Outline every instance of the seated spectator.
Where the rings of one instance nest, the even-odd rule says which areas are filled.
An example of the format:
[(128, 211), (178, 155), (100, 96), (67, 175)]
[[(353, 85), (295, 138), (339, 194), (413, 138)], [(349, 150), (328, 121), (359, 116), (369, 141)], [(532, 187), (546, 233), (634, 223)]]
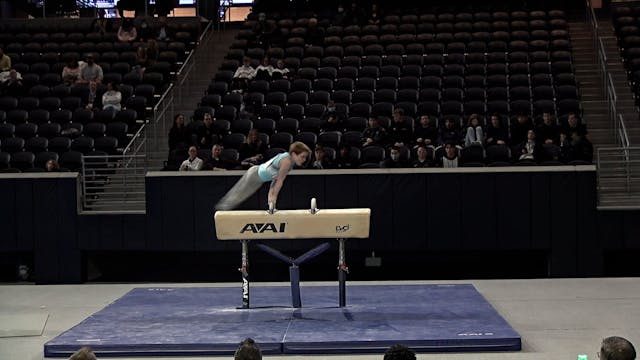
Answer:
[(239, 346), (234, 355), (234, 360), (262, 360), (262, 354), (260, 349), (253, 339), (247, 338), (241, 342)]
[(441, 128), (438, 143), (442, 145), (448, 143), (459, 144), (460, 137), (460, 133), (456, 124), (455, 120), (451, 118), (446, 118), (445, 121), (444, 127)]
[(156, 40), (161, 41), (169, 41), (171, 40), (173, 35), (172, 31), (168, 25), (167, 24), (167, 18), (164, 16), (160, 16), (158, 22), (158, 26), (156, 32)]
[(343, 7), (342, 2), (339, 2), (337, 10), (332, 22), (332, 25), (339, 26), (343, 26), (348, 23), (347, 22), (347, 16), (345, 12), (344, 5)]
[(389, 130), (389, 135), (391, 142), (394, 146), (399, 147), (407, 146), (411, 143), (412, 137), (412, 131), (411, 127), (409, 123), (404, 115), (404, 110), (401, 108), (396, 108), (393, 113), (393, 117), (390, 129)]
[(205, 113), (203, 119), (204, 125), (197, 129), (197, 141), (198, 145), (202, 148), (208, 148), (213, 146), (214, 142), (215, 134), (215, 130), (213, 124), (213, 119), (211, 113)]
[(270, 64), (270, 60), (268, 57), (264, 57), (261, 64), (257, 67), (256, 66), (254, 79), (257, 80), (263, 80), (270, 81), (272, 78), (272, 73), (274, 69), (272, 65)]
[(569, 138), (571, 143), (572, 151), (575, 160), (581, 160), (591, 162), (593, 158), (593, 146), (589, 139), (588, 134), (580, 135), (580, 131), (576, 129), (569, 134)]
[(515, 154), (519, 154), (518, 160), (526, 160), (539, 161), (542, 154), (542, 148), (540, 143), (536, 139), (536, 133), (532, 130), (527, 131), (527, 140), (523, 142), (519, 145)]
[(377, 116), (373, 115), (369, 117), (368, 125), (370, 126), (363, 131), (362, 136), (362, 147), (371, 146), (380, 146), (384, 147), (387, 143), (387, 131), (380, 124)]
[(72, 59), (63, 67), (62, 74), (62, 80), (68, 85), (72, 85), (76, 83), (80, 80), (81, 74), (81, 68), (80, 64), (76, 59)]
[(233, 79), (232, 88), (238, 92), (242, 92), (248, 89), (248, 85), (250, 80), (254, 79), (256, 75), (256, 70), (252, 67), (250, 63), (251, 61), (249, 57), (245, 57), (243, 60), (243, 65), (237, 68), (234, 74)]
[(99, 109), (101, 104), (101, 98), (98, 94), (98, 88), (97, 83), (93, 82), (89, 82), (89, 89), (88, 96), (86, 100), (86, 104), (85, 107), (90, 110)]
[(352, 1), (349, 8), (346, 12), (345, 18), (347, 22), (344, 26), (351, 25), (357, 25), (361, 26), (365, 24), (367, 19), (365, 14), (363, 10), (356, 1)]
[(566, 125), (565, 123), (561, 131), (562, 132), (569, 137), (571, 133), (577, 133), (577, 135), (582, 136), (587, 135), (587, 130), (585, 125), (579, 122), (579, 120), (575, 113), (568, 114)]
[(401, 344), (397, 344), (392, 346), (386, 350), (384, 355), (383, 360), (416, 360), (415, 352), (406, 346)]
[(101, 66), (95, 63), (93, 55), (88, 55), (86, 58), (86, 63), (81, 67), (80, 72), (80, 78), (77, 82), (77, 84), (86, 85), (93, 83), (100, 84), (102, 81), (104, 76)]
[(441, 167), (446, 168), (458, 168), (459, 164), (458, 150), (455, 143), (448, 142), (445, 146), (445, 152), (441, 159), (439, 159)]
[(159, 51), (158, 45), (156, 40), (152, 39), (149, 39), (147, 43), (146, 52), (146, 54), (148, 62), (148, 66), (152, 66), (157, 60), (158, 59)]
[(103, 110), (107, 110), (110, 109), (116, 112), (120, 112), (121, 108), (122, 95), (120, 91), (118, 91), (117, 85), (110, 81), (106, 85), (107, 90), (102, 96), (102, 100)]
[(10, 70), (12, 66), (11, 59), (8, 55), (5, 54), (3, 49), (4, 48), (0, 47), (0, 71), (3, 72), (8, 71)]
[(336, 168), (343, 169), (354, 169), (358, 167), (358, 165), (351, 156), (351, 146), (347, 144), (342, 144), (339, 149), (339, 151), (336, 157)]
[(431, 167), (431, 161), (428, 156), (429, 154), (427, 148), (423, 145), (419, 145), (417, 148), (416, 155), (417, 153), (417, 159), (412, 162), (411, 167), (416, 168), (424, 168)]
[(508, 139), (508, 134), (506, 128), (502, 126), (502, 123), (498, 114), (493, 114), (490, 118), (490, 123), (487, 128), (486, 141), (486, 146), (501, 145), (505, 145)]
[(100, 16), (97, 18), (95, 18), (90, 26), (91, 31), (98, 33), (102, 35), (112, 30), (112, 25), (110, 21), (108, 19), (104, 18), (104, 16), (102, 12), (100, 12)]
[(25, 88), (22, 79), (21, 74), (14, 69), (10, 69), (9, 71), (5, 71), (0, 74), (0, 83), (1, 93), (8, 96), (19, 97), (25, 94)]
[(191, 138), (190, 134), (185, 125), (184, 116), (183, 114), (178, 114), (174, 116), (173, 125), (169, 132), (169, 149), (174, 150), (178, 148), (184, 148), (191, 143)]
[(57, 172), (61, 169), (60, 168), (58, 161), (51, 159), (46, 162), (45, 167), (46, 172)]
[(438, 133), (437, 129), (431, 122), (429, 115), (422, 115), (420, 118), (419, 124), (416, 125), (414, 131), (414, 141), (416, 147), (430, 145), (434, 145), (437, 143)]
[(559, 146), (560, 150), (559, 151), (558, 160), (566, 163), (570, 161), (575, 160), (574, 151), (570, 137), (566, 136), (564, 133), (560, 133), (559, 138)]
[(308, 27), (306, 35), (306, 46), (322, 46), (324, 43), (324, 38), (325, 36), (324, 29), (318, 26), (318, 20), (315, 18), (310, 18), (308, 22)]
[(203, 160), (197, 156), (198, 152), (196, 146), (191, 146), (188, 151), (189, 156), (188, 159), (184, 160), (181, 165), (179, 169), (181, 171), (200, 171), (203, 166)]
[(472, 114), (469, 118), (469, 124), (467, 128), (464, 142), (465, 148), (473, 145), (477, 145), (482, 146), (484, 139), (484, 134), (482, 126), (480, 124), (477, 114)]
[(532, 122), (528, 116), (524, 114), (520, 114), (516, 116), (516, 121), (511, 125), (511, 129), (510, 133), (511, 137), (511, 144), (516, 146), (526, 141), (528, 137), (528, 131), (534, 129)]
[(263, 155), (267, 148), (267, 144), (263, 143), (259, 136), (258, 137), (259, 133), (257, 129), (253, 129), (249, 131), (249, 132), (245, 142), (241, 145), (239, 150), (241, 162), (242, 166), (247, 169), (252, 166), (262, 163)]
[(384, 17), (381, 11), (376, 3), (372, 3), (371, 6), (368, 16), (367, 24), (372, 25), (380, 25), (382, 17), (383, 18)]
[(143, 17), (140, 21), (139, 26), (138, 24), (139, 32), (138, 30), (139, 40), (142, 41), (146, 41), (151, 38), (154, 37), (153, 31), (150, 26), (147, 18)]
[(314, 156), (313, 161), (308, 165), (312, 169), (329, 169), (334, 167), (330, 159), (326, 156), (324, 148), (322, 145), (317, 145), (314, 151)]
[(331, 131), (342, 131), (343, 129), (339, 121), (338, 120), (337, 113), (333, 112), (327, 114), (328, 116), (326, 120), (322, 125), (322, 129), (324, 132)]
[(132, 67), (132, 71), (137, 71), (141, 77), (144, 73), (149, 64), (147, 53), (147, 49), (145, 47), (141, 46), (137, 48), (136, 53), (135, 65)]
[(559, 129), (554, 118), (552, 114), (545, 112), (542, 117), (543, 122), (538, 125), (536, 130), (537, 138), (544, 144), (558, 144), (559, 140)]
[(68, 360), (97, 360), (97, 358), (95, 354), (91, 348), (89, 347), (82, 347), (71, 356)]
[(636, 354), (635, 349), (631, 342), (624, 338), (616, 336), (611, 336), (603, 339), (600, 350), (598, 353), (599, 360), (633, 360), (636, 358)]
[(288, 79), (289, 77), (289, 69), (284, 66), (284, 62), (282, 59), (278, 59), (276, 63), (276, 67), (272, 69), (272, 78), (273, 80), (284, 79)]
[(118, 40), (122, 42), (133, 42), (137, 37), (137, 30), (134, 25), (133, 20), (129, 18), (124, 18), (118, 30), (117, 35)]
[(214, 144), (211, 149), (211, 156), (204, 165), (204, 170), (222, 171), (234, 168), (232, 166), (221, 158), (223, 146), (219, 144)]
[(400, 151), (400, 147), (393, 145), (390, 150), (390, 156), (386, 159), (381, 162), (380, 165), (381, 168), (402, 168), (407, 167), (406, 163), (401, 157)]

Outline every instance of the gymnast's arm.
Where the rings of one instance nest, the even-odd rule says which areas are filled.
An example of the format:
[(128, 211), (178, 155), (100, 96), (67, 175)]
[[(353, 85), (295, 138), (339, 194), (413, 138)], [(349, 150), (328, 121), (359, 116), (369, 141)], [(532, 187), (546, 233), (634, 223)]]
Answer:
[(287, 157), (280, 160), (280, 165), (278, 174), (276, 178), (272, 182), (269, 190), (268, 197), (268, 203), (273, 205), (275, 207), (280, 189), (282, 188), (283, 183), (285, 179), (288, 174), (291, 167), (291, 162), (292, 160), (288, 157)]

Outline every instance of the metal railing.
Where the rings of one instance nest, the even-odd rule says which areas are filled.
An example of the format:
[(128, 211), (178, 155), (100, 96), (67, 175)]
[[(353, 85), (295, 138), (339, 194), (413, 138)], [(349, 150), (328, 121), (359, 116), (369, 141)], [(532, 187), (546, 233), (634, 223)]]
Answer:
[(621, 209), (640, 208), (640, 147), (618, 147), (616, 148), (598, 148), (597, 153), (597, 172), (598, 194), (598, 204), (600, 208), (615, 209)]
[(140, 212), (145, 210), (145, 175), (147, 171), (145, 155), (97, 155), (95, 156), (83, 156), (82, 161), (81, 174), (82, 186), (81, 201), (83, 213), (114, 212)]

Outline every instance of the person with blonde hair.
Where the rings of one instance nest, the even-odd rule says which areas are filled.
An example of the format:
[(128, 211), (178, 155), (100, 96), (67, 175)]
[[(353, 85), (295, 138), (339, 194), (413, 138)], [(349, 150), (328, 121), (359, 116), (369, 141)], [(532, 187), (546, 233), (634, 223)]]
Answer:
[(71, 356), (68, 360), (97, 360), (97, 358), (93, 351), (90, 347), (82, 347)]
[(282, 187), (283, 183), (289, 172), (293, 169), (294, 165), (302, 166), (306, 162), (311, 151), (308, 146), (301, 142), (295, 142), (290, 145), (289, 151), (281, 153), (261, 164), (250, 167), (244, 175), (216, 205), (216, 210), (232, 210), (252, 195), (261, 187), (264, 182), (271, 182), (270, 188), (268, 194), (268, 199), (269, 209), (275, 209), (278, 195)]

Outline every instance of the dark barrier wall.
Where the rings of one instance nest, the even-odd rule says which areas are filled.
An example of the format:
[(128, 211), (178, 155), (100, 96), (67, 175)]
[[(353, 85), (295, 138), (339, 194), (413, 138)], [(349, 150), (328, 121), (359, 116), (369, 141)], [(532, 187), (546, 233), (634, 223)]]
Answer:
[[(629, 273), (620, 263), (640, 250), (640, 211), (596, 211), (595, 172), (592, 167), (529, 168), (481, 169), (440, 170), (406, 173), (391, 170), (336, 173), (297, 171), (288, 178), (280, 196), (278, 207), (282, 209), (308, 208), (310, 197), (316, 197), (320, 208), (370, 207), (372, 211), (372, 238), (348, 242), (348, 254), (375, 252), (385, 254), (399, 253), (413, 257), (412, 261), (432, 253), (460, 253), (483, 254), (502, 251), (530, 251), (545, 254), (549, 267), (547, 276), (599, 276), (608, 274), (605, 266), (615, 269), (609, 274), (622, 275)], [(238, 178), (239, 173), (150, 173), (147, 179), (147, 214), (77, 215), (77, 174), (0, 175), (0, 262), (30, 253), (36, 273), (34, 279), (40, 283), (63, 283), (83, 281), (83, 253), (137, 254), (209, 254), (213, 259), (228, 258), (235, 262), (239, 247), (237, 242), (216, 242), (213, 224), (213, 206)], [(281, 240), (276, 247), (285, 253), (305, 251), (318, 242)], [(266, 209), (266, 186), (242, 206), (247, 209)]]
[[(463, 169), (455, 171), (434, 170), (421, 172), (365, 170), (320, 175), (317, 171), (300, 171), (288, 178), (279, 198), (278, 209), (309, 208), (309, 198), (316, 197), (320, 208), (370, 207), (372, 211), (370, 239), (349, 241), (348, 247), (362, 251), (407, 251), (543, 250), (549, 255), (549, 276), (581, 276), (596, 275), (602, 273), (602, 261), (597, 248), (595, 174), (592, 167), (529, 168), (512, 168), (488, 172), (483, 169)], [(154, 173), (147, 177), (147, 248), (167, 250), (226, 250), (237, 249), (237, 244), (216, 241), (212, 223), (214, 203), (237, 181), (237, 176), (201, 174), (189, 176)], [(266, 209), (267, 184), (242, 207), (248, 209)], [(278, 247), (283, 251), (309, 249), (310, 243), (306, 241), (287, 241)]]
[(77, 173), (58, 173), (54, 174), (23, 175), (16, 177), (0, 174), (0, 226), (2, 230), (0, 237), (0, 251), (7, 253), (16, 253), (25, 252), (33, 254), (33, 266), (38, 271), (36, 280), (40, 283), (82, 282), (81, 253), (77, 239)]

